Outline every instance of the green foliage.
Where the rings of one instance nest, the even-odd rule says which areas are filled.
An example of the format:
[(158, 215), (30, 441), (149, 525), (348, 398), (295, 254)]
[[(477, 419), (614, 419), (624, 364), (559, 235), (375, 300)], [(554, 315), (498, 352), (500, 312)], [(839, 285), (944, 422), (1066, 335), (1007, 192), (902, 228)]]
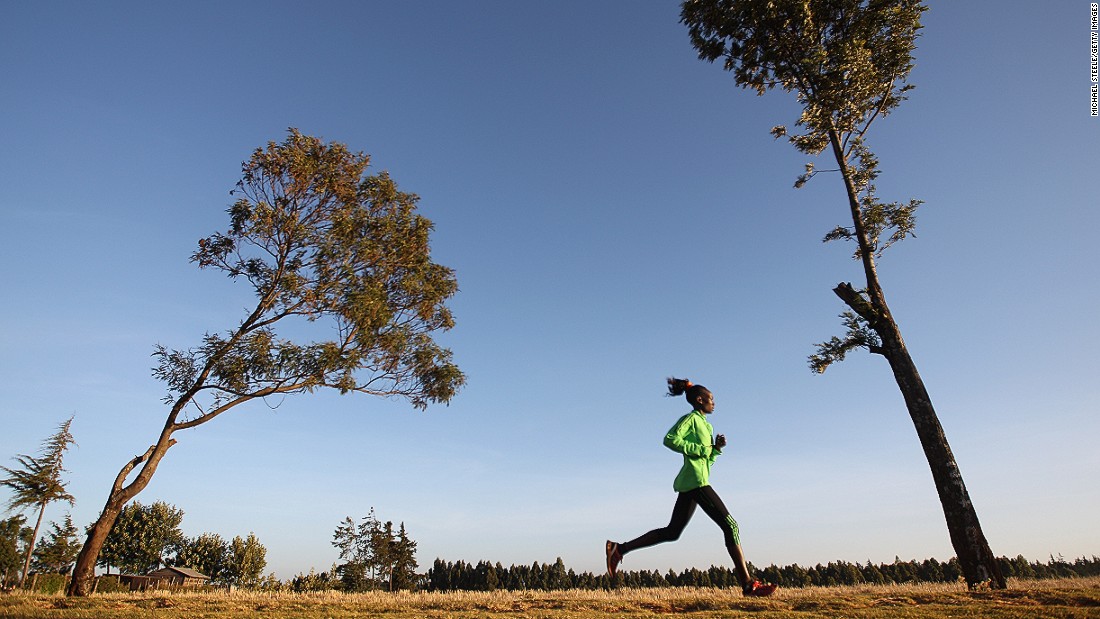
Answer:
[(178, 545), (175, 556), (169, 564), (173, 566), (190, 568), (210, 577), (212, 583), (227, 583), (227, 572), (230, 560), (230, 546), (220, 535), (212, 533), (204, 533), (195, 538), (184, 538)]
[[(860, 194), (859, 207), (859, 220), (868, 242), (871, 255), (878, 260), (887, 248), (909, 236), (914, 236), (916, 210), (924, 201), (911, 200), (906, 204), (896, 203), (882, 203), (877, 198), (873, 181), (878, 175), (878, 160), (863, 144), (863, 139), (855, 138), (852, 147), (854, 165), (849, 169), (855, 191)], [(858, 242), (853, 255), (854, 260), (862, 260), (863, 248), (858, 243), (859, 232), (855, 226), (849, 227), (838, 226), (824, 237), (823, 241), (844, 240)], [(812, 164), (807, 164), (808, 175), (798, 178), (802, 184), (814, 173)], [(889, 235), (884, 242), (881, 236), (888, 231)]]
[(257, 588), (261, 585), (263, 578), (263, 571), (266, 566), (266, 549), (252, 532), (245, 538), (235, 536), (229, 545), (228, 561), (226, 565), (224, 578), (230, 584), (246, 588)]
[(288, 584), (288, 588), (295, 593), (300, 593), (315, 592), (337, 590), (341, 588), (341, 583), (332, 576), (337, 573), (337, 568), (335, 564), (329, 572), (325, 572), (317, 573), (315, 569), (311, 568), (308, 574), (298, 573)]
[(22, 548), (24, 541), (30, 534), (30, 529), (24, 527), (26, 520), (24, 516), (18, 514), (0, 521), (0, 588), (6, 586), (8, 579), (19, 571), (23, 563), (23, 557), (25, 553)]
[(96, 593), (102, 594), (117, 593), (122, 593), (129, 592), (129, 585), (122, 582), (118, 575), (104, 575), (96, 578), (95, 589)]
[[(451, 360), (451, 352), (434, 344), (432, 332), (449, 330), (455, 322), (445, 303), (458, 289), (452, 270), (431, 261), (429, 243), (432, 222), (416, 213), (417, 195), (401, 192), (388, 174), (365, 175), (369, 158), (338, 143), (325, 144), (292, 128), (286, 141), (257, 150), (243, 166), (242, 179), (232, 193), (239, 197), (229, 210), (230, 228), (201, 240), (191, 261), (248, 283), (256, 294), (257, 306), (238, 328), (223, 334), (207, 334), (200, 346), (189, 350), (156, 349), (158, 364), (154, 374), (169, 385), (168, 401), (192, 401), (202, 421), (241, 401), (275, 393), (311, 391), (319, 387), (407, 398), (420, 409), (430, 402), (448, 402), (465, 379)], [(324, 321), (328, 328), (311, 330), (335, 337), (319, 341), (296, 341), (280, 336), (274, 327), (295, 318), (308, 322)], [(200, 394), (210, 396), (205, 406), (191, 399)]]
[(850, 351), (861, 348), (876, 350), (881, 344), (878, 334), (868, 325), (866, 320), (852, 312), (846, 310), (840, 316), (847, 330), (843, 339), (834, 336), (828, 341), (817, 344), (818, 352), (809, 358), (809, 363), (812, 370), (819, 374), (824, 373), (831, 364), (842, 361)]
[[(680, 20), (688, 26), (690, 38), (701, 59), (712, 62), (720, 59), (739, 85), (762, 94), (775, 87), (795, 94), (804, 109), (796, 125), (803, 130), (791, 135), (783, 125), (770, 129), (775, 138), (785, 137), (801, 152), (816, 156), (831, 145), (840, 171), (848, 192), (852, 226), (837, 226), (825, 235), (824, 241), (847, 240), (855, 242), (854, 258), (863, 262), (870, 294), (864, 299), (880, 315), (886, 314), (873, 262), (890, 246), (914, 233), (916, 211), (922, 201), (883, 203), (876, 197), (874, 181), (879, 175), (878, 160), (863, 140), (874, 121), (888, 115), (904, 100), (912, 85), (907, 83), (922, 13), (926, 10), (920, 0), (782, 0), (759, 2), (752, 0), (684, 0)], [(856, 348), (882, 351), (871, 331), (879, 327), (861, 311), (862, 324), (846, 313), (847, 334), (818, 345), (818, 352), (809, 359), (811, 369), (818, 374)], [(800, 188), (819, 172), (810, 162), (794, 184)]]
[(106, 567), (115, 566), (123, 573), (142, 574), (158, 569), (169, 552), (175, 552), (184, 538), (180, 528), (184, 511), (159, 500), (148, 507), (137, 501), (124, 507), (115, 522), (99, 556), (99, 565)]
[[(497, 589), (522, 590), (601, 589), (612, 587), (646, 588), (659, 587), (699, 587), (740, 588), (735, 572), (724, 566), (712, 566), (706, 570), (690, 568), (678, 573), (670, 569), (666, 575), (645, 571), (621, 571), (613, 583), (606, 574), (577, 573), (566, 569), (560, 558), (553, 564), (513, 565), (507, 568), (484, 561), (474, 564), (461, 561), (453, 563), (437, 558), (425, 577), (425, 586), (432, 591), (487, 591)], [(869, 561), (865, 564), (836, 561), (807, 568), (794, 564), (780, 567), (773, 565), (760, 569), (750, 565), (755, 578), (777, 584), (784, 588), (823, 587), (870, 584), (955, 583), (963, 577), (957, 558), (942, 563), (934, 559), (903, 561), (896, 557), (893, 563), (873, 564)], [(1025, 578), (1063, 578), (1100, 576), (1100, 557), (1080, 558), (1071, 563), (1061, 558), (1051, 558), (1049, 563), (1030, 562), (1021, 556), (1011, 560), (1003, 557), (998, 560), (1006, 576)]]
[(20, 462), (21, 468), (0, 467), (9, 476), (0, 480), (0, 484), (13, 492), (8, 504), (9, 510), (20, 511), (37, 508), (38, 513), (36, 523), (26, 544), (23, 571), (20, 582), (24, 581), (30, 568), (38, 530), (48, 504), (57, 501), (64, 501), (73, 506), (75, 498), (67, 492), (66, 484), (62, 479), (64, 454), (75, 441), (70, 431), (73, 417), (59, 424), (57, 431), (43, 442), (38, 456), (19, 455), (15, 458)]
[(38, 593), (52, 595), (60, 593), (67, 586), (69, 578), (66, 574), (52, 573), (36, 573), (31, 582), (26, 583), (27, 589)]
[(60, 524), (53, 522), (47, 536), (36, 548), (34, 552), (32, 567), (39, 572), (47, 572), (57, 574), (68, 574), (71, 570), (81, 547), (81, 543), (78, 537), (78, 529), (73, 523), (70, 515), (66, 514), (64, 521)]
[(8, 476), (0, 481), (0, 485), (9, 489), (13, 493), (8, 503), (9, 510), (22, 511), (31, 508), (42, 508), (49, 503), (57, 501), (64, 501), (72, 505), (75, 500), (67, 491), (65, 483), (62, 479), (64, 454), (74, 441), (70, 428), (73, 417), (58, 425), (58, 431), (43, 442), (38, 456), (19, 455), (14, 458), (20, 463), (20, 468), (0, 467)]
[[(761, 94), (775, 87), (795, 93), (805, 109), (797, 124), (807, 131), (789, 138), (800, 151), (816, 155), (828, 145), (830, 130), (859, 137), (876, 117), (888, 115), (903, 99), (911, 87), (904, 82), (913, 66), (912, 55), (924, 8), (919, 0), (785, 0), (759, 2), (752, 0), (687, 0), (682, 4), (681, 21), (688, 26), (690, 38), (700, 58), (712, 62), (721, 59), (725, 69), (732, 72), (738, 84)], [(777, 127), (772, 134), (785, 135), (786, 131)]]
[(372, 507), (369, 514), (358, 525), (350, 516), (341, 522), (335, 531), (332, 544), (340, 551), (340, 558), (346, 562), (334, 568), (346, 591), (366, 591), (378, 587), (390, 590), (414, 589), (417, 581), (415, 553), (417, 544), (407, 534), (404, 523), (400, 524), (399, 532), (394, 533), (392, 521), (380, 523)]

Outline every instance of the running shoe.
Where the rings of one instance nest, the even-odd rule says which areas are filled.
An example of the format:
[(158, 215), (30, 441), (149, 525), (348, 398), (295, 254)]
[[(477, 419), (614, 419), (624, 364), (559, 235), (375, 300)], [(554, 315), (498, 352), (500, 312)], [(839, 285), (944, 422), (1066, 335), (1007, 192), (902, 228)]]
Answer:
[(758, 581), (753, 581), (749, 587), (743, 589), (743, 593), (745, 596), (756, 597), (766, 597), (772, 595), (779, 587), (775, 584), (765, 584)]
[(616, 576), (619, 563), (622, 561), (622, 555), (619, 551), (619, 545), (616, 543), (609, 540), (606, 543), (605, 547), (607, 566), (607, 572), (612, 579)]

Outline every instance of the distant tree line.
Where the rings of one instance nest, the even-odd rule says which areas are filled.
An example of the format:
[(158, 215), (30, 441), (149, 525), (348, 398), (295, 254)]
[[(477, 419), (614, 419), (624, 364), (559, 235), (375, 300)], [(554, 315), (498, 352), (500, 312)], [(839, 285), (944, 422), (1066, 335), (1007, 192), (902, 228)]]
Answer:
[[(251, 588), (271, 587), (275, 576), (262, 574), (266, 564), (266, 549), (253, 533), (227, 541), (214, 533), (205, 533), (193, 538), (185, 537), (180, 528), (184, 512), (176, 507), (159, 501), (148, 506), (136, 501), (123, 508), (107, 539), (98, 564), (110, 573), (112, 569), (125, 574), (142, 574), (167, 566), (191, 568), (210, 577), (212, 584)], [(33, 531), (21, 514), (0, 521), (0, 588), (17, 584), (22, 573), (23, 557), (31, 552), (30, 572), (38, 574), (70, 575), (80, 549), (79, 531), (67, 514), (61, 524), (50, 522), (50, 529), (42, 540), (32, 548)]]
[[(422, 588), (433, 591), (460, 591), (597, 589), (615, 587), (649, 588), (658, 587), (705, 587), (728, 588), (739, 587), (736, 574), (727, 567), (691, 568), (678, 573), (672, 570), (662, 574), (658, 571), (621, 571), (613, 581), (605, 574), (579, 573), (567, 568), (559, 557), (553, 564), (512, 565), (508, 568), (484, 560), (477, 563), (436, 561), (421, 580)], [(926, 582), (956, 582), (964, 576), (956, 558), (942, 563), (933, 558), (922, 561), (902, 561), (897, 557), (893, 563), (863, 564), (840, 561), (806, 568), (795, 564), (782, 567), (771, 565), (762, 569), (750, 566), (758, 578), (788, 588), (866, 584), (896, 584)], [(1080, 558), (1072, 562), (1052, 557), (1046, 564), (1019, 556), (1013, 560), (1003, 556), (997, 560), (1006, 577), (1045, 579), (1100, 576), (1100, 557)]]
[(128, 574), (143, 574), (165, 566), (190, 568), (210, 577), (212, 584), (252, 588), (259, 587), (264, 579), (263, 571), (266, 566), (266, 548), (252, 532), (246, 537), (236, 536), (228, 542), (215, 533), (204, 533), (192, 539), (184, 535), (180, 527), (184, 514), (183, 510), (161, 501), (147, 506), (136, 500), (122, 509), (105, 541), (97, 563), (110, 573), (111, 565)]

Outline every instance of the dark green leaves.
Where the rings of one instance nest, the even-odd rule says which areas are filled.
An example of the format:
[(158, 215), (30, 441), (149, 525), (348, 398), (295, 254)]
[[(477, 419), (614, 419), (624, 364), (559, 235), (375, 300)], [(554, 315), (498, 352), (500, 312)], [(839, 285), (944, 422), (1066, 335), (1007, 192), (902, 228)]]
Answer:
[(66, 484), (62, 479), (64, 454), (75, 441), (70, 431), (73, 417), (59, 424), (57, 431), (43, 442), (38, 456), (19, 455), (15, 458), (21, 465), (17, 468), (0, 467), (7, 475), (0, 483), (12, 493), (7, 504), (10, 510), (21, 511), (31, 508), (41, 508), (50, 502), (64, 501), (72, 505), (76, 499), (67, 492)]
[(840, 315), (847, 330), (844, 338), (832, 337), (827, 341), (817, 344), (817, 353), (808, 357), (809, 365), (812, 371), (819, 374), (824, 373), (831, 364), (842, 361), (850, 351), (861, 348), (874, 351), (881, 346), (879, 337), (863, 318), (850, 311), (846, 311)]
[(180, 528), (184, 512), (172, 505), (159, 501), (147, 506), (137, 502), (123, 507), (107, 539), (99, 558), (99, 564), (115, 566), (123, 573), (142, 574), (159, 568), (169, 553), (175, 551), (184, 538)]

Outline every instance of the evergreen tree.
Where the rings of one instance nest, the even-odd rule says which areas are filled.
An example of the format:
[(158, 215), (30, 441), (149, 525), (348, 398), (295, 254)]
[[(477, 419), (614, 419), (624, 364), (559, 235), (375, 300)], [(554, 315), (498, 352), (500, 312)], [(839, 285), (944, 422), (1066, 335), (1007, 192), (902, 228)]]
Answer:
[[(337, 569), (347, 591), (362, 591), (379, 587), (389, 590), (412, 589), (417, 586), (418, 576), (416, 571), (418, 566), (415, 556), (417, 543), (409, 537), (403, 521), (395, 534), (392, 521), (379, 522), (372, 507), (370, 513), (358, 524), (349, 516), (338, 525), (333, 537), (333, 545), (340, 550), (340, 558), (347, 561)], [(437, 564), (429, 574), (429, 582), (436, 586), (455, 587), (455, 581), (449, 574), (456, 566), (448, 566), (437, 559)]]
[(428, 572), (429, 588), (433, 591), (441, 591), (445, 592), (451, 590), (450, 573), (451, 565), (440, 558), (436, 558), (432, 566)]
[(392, 520), (374, 527), (371, 532), (371, 543), (373, 559), (371, 566), (376, 581), (383, 585), (387, 590), (393, 590), (393, 574), (396, 567), (396, 551), (394, 541), (395, 537)]
[(545, 590), (564, 590), (570, 587), (567, 570), (561, 557), (558, 557), (553, 565), (549, 566), (546, 572)]
[(345, 590), (350, 592), (363, 591), (369, 589), (368, 568), (372, 560), (372, 550), (371, 541), (368, 531), (374, 520), (372, 507), (369, 517), (363, 518), (363, 522), (358, 524), (349, 516), (337, 526), (332, 543), (340, 552), (339, 557), (346, 561), (337, 568), (337, 574)]
[(32, 565), (36, 571), (61, 574), (69, 574), (80, 550), (80, 543), (78, 539), (78, 529), (73, 523), (70, 515), (66, 514), (62, 525), (55, 522), (50, 523), (51, 530), (47, 533), (47, 537), (35, 548)]
[(62, 479), (64, 454), (75, 441), (70, 431), (73, 417), (59, 424), (56, 433), (44, 441), (38, 456), (19, 455), (15, 458), (20, 464), (21, 468), (0, 467), (9, 476), (0, 480), (0, 484), (13, 492), (8, 504), (10, 510), (19, 511), (38, 509), (37, 519), (25, 553), (23, 568), (19, 583), (23, 584), (30, 568), (35, 545), (47, 504), (62, 500), (73, 506), (75, 498), (67, 492), (66, 484)]
[(929, 558), (922, 562), (918, 573), (919, 579), (923, 582), (944, 582), (944, 572), (941, 564), (934, 558)]
[(246, 539), (236, 535), (230, 543), (228, 559), (225, 571), (225, 578), (230, 584), (247, 588), (255, 588), (260, 584), (266, 564), (266, 549), (255, 535), (250, 532)]
[[(413, 590), (416, 586), (418, 564), (415, 557), (417, 543), (408, 536), (404, 522), (401, 521), (396, 539), (391, 540), (393, 565), (392, 567), (391, 590)], [(495, 578), (495, 569), (493, 573)]]
[(24, 516), (17, 514), (0, 521), (0, 589), (5, 586), (12, 575), (18, 574), (23, 561), (23, 555), (22, 550), (24, 537), (29, 537), (31, 529), (23, 527), (26, 521)]
[(885, 577), (879, 568), (872, 564), (869, 559), (867, 563), (862, 569), (863, 579), (868, 583), (880, 585), (886, 583), (886, 579)]

